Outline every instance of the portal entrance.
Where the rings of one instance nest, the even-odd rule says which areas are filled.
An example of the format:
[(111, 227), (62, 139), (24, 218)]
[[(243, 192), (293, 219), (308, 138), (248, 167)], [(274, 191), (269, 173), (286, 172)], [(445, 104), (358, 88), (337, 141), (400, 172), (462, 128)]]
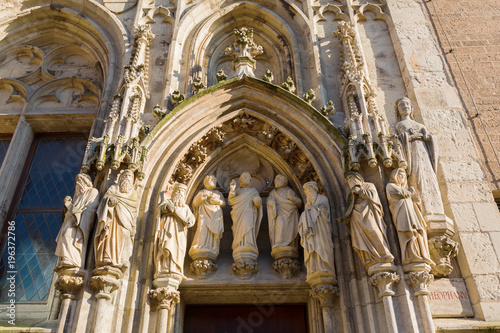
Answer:
[(258, 305), (187, 305), (185, 314), (184, 333), (288, 333), (307, 333), (306, 312), (306, 304), (290, 305), (256, 304)]

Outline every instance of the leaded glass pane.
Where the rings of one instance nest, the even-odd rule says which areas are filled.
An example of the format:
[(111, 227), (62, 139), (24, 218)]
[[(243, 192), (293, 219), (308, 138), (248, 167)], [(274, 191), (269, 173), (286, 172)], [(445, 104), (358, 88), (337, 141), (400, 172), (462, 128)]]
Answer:
[(62, 201), (65, 196), (69, 195), (73, 196), (74, 186), (74, 177), (81, 163), (83, 154), (85, 147), (85, 142), (80, 139), (48, 138), (42, 138), (39, 142), (22, 194), (18, 209), (53, 208), (58, 208), (62, 207)]
[[(56, 246), (55, 240), (62, 221), (62, 200), (67, 195), (72, 195), (74, 190), (74, 178), (78, 171), (85, 147), (85, 139), (49, 138), (40, 138), (22, 191), (21, 197), (13, 218), (16, 226), (16, 238), (15, 242), (16, 250), (16, 300), (21, 302), (34, 301), (43, 301), (47, 299), (54, 267), (58, 258), (54, 254)], [(8, 270), (6, 266), (8, 258), (5, 248), (0, 259), (0, 284), (3, 288), (0, 297), (0, 302), (5, 302), (9, 300), (7, 296), (8, 291), (7, 284)]]
[(8, 149), (10, 142), (10, 140), (4, 139), (0, 139), (0, 168), (2, 164)]

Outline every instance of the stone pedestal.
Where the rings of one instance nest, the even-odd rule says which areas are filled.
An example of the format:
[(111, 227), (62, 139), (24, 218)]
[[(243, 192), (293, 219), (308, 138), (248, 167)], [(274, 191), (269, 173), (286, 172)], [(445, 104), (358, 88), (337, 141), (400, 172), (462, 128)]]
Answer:
[(286, 246), (288, 247), (273, 247), (271, 254), (274, 259), (273, 267), (276, 272), (281, 275), (282, 278), (286, 279), (291, 278), (296, 271), (300, 270), (301, 265), (298, 259), (298, 251), (296, 247)]
[(395, 314), (393, 302), (392, 298), (395, 294), (392, 289), (392, 285), (400, 281), (400, 277), (396, 273), (388, 272), (381, 272), (374, 275), (370, 278), (370, 282), (373, 287), (377, 288), (379, 293), (378, 295), (383, 301), (388, 332), (393, 333), (398, 332), (397, 326), (397, 322)]
[(237, 248), (233, 250), (233, 257), (234, 263), (232, 266), (233, 272), (243, 279), (247, 279), (254, 273), (259, 272), (257, 260), (258, 256), (258, 251), (256, 248), (248, 246), (243, 246)]
[(77, 268), (72, 268), (68, 269), (62, 269), (57, 271), (58, 277), (55, 286), (61, 293), (61, 306), (59, 316), (59, 322), (56, 333), (67, 333), (71, 332), (71, 325), (74, 313), (74, 301), (79, 293), (84, 282), (83, 278), (85, 274), (85, 270), (81, 270)]
[(424, 326), (425, 332), (435, 332), (428, 296), (429, 294), (428, 286), (432, 283), (434, 279), (433, 275), (425, 271), (419, 272), (412, 272), (406, 275), (405, 279), (408, 285), (412, 288), (414, 292), (414, 296), (417, 297), (420, 311)]
[(98, 332), (103, 333), (112, 331), (109, 325), (108, 311), (106, 311), (107, 302), (111, 300), (113, 292), (119, 289), (120, 285), (120, 279), (124, 276), (121, 270), (117, 268), (109, 266), (97, 267), (93, 272), (93, 276), (91, 279), (90, 286), (95, 292), (95, 313), (94, 332)]
[(324, 328), (324, 332), (335, 332), (335, 326), (333, 312), (334, 298), (338, 296), (338, 287), (331, 285), (321, 285), (313, 288), (310, 292), (310, 296), (315, 299), (319, 301), (322, 312), (323, 322)]
[(171, 332), (171, 324), (169, 319), (175, 310), (175, 304), (180, 303), (180, 294), (177, 290), (184, 277), (178, 274), (170, 274), (170, 275), (161, 277), (154, 280), (153, 283), (154, 289), (150, 291), (150, 295), (153, 306), (157, 306), (158, 312), (156, 332)]
[(199, 279), (205, 279), (208, 274), (216, 270), (217, 270), (216, 259), (217, 259), (217, 255), (211, 251), (207, 250), (199, 249), (190, 249), (189, 254), (193, 261), (190, 266), (191, 271), (196, 274)]

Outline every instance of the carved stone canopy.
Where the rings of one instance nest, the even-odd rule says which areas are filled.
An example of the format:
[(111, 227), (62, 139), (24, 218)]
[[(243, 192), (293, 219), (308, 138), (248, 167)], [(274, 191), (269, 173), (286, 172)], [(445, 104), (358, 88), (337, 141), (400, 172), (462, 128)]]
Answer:
[(248, 135), (254, 139), (259, 143), (272, 149), (290, 168), (299, 181), (303, 183), (310, 181), (315, 181), (320, 184), (319, 176), (313, 165), (305, 153), (297, 143), (275, 126), (263, 120), (245, 112), (241, 112), (238, 116), (210, 129), (203, 137), (191, 145), (183, 157), (178, 163), (171, 179), (171, 183), (177, 182), (186, 184), (190, 181), (198, 168), (206, 162), (208, 157), (218, 148), (224, 149), (233, 142), (238, 137), (242, 135)]

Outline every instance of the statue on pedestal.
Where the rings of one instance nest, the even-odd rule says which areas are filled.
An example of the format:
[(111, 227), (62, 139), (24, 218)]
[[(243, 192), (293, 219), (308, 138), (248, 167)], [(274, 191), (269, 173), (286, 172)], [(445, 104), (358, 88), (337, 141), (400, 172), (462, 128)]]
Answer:
[(274, 268), (285, 278), (292, 277), (293, 271), (300, 268), (298, 260), (298, 227), (299, 213), (298, 208), (302, 206), (302, 201), (291, 188), (287, 186), (288, 181), (284, 175), (278, 174), (275, 178), (275, 189), (270, 192), (267, 202), (269, 232), (272, 249), (271, 254), (275, 260)]
[(433, 136), (428, 133), (426, 127), (412, 119), (412, 110), (411, 101), (406, 97), (402, 97), (396, 101), (395, 107), (400, 120), (395, 126), (398, 135), (404, 149), (406, 161), (408, 162), (408, 185), (416, 189), (421, 198), (423, 211), (424, 215), (436, 215), (445, 220), (444, 210), (436, 174), (437, 170), (437, 162), (438, 156), (437, 145)]
[(316, 182), (312, 181), (304, 184), (303, 186), (306, 197), (306, 202), (304, 210), (300, 217), (299, 224), (299, 232), (301, 239), (301, 244), (304, 249), (304, 259), (307, 270), (307, 282), (313, 286), (321, 284), (336, 284), (334, 264), (332, 233), (332, 229), (330, 217), (330, 209), (329, 202), (327, 197), (318, 193), (319, 190)]
[(99, 195), (98, 190), (94, 188), (90, 176), (81, 173), (76, 176), (76, 181), (74, 198), (67, 196), (64, 200), (64, 219), (59, 233), (56, 239), (57, 245), (55, 253), (59, 258), (56, 266), (56, 270), (64, 268), (82, 268), (85, 264), (86, 253), (89, 235), (92, 229), (96, 211), (99, 204)]
[(386, 187), (387, 196), (392, 216), (398, 235), (401, 251), (403, 268), (405, 272), (416, 271), (430, 271), (434, 264), (430, 257), (428, 241), (427, 240), (426, 223), (421, 211), (419, 196), (412, 187), (408, 188), (406, 173), (404, 169), (399, 168), (394, 170), (391, 174), (390, 181)]
[(395, 267), (392, 263), (394, 258), (390, 251), (386, 234), (386, 227), (383, 220), (383, 210), (381, 202), (374, 184), (365, 182), (363, 178), (359, 173), (350, 171), (346, 176), (346, 179), (351, 191), (348, 202), (348, 208), (344, 217), (338, 219), (339, 222), (349, 224), (352, 241), (352, 246), (359, 256), (362, 263), (370, 276), (381, 271), (395, 271)]
[(129, 259), (131, 255), (136, 226), (138, 195), (134, 187), (134, 174), (132, 170), (126, 169), (119, 177), (118, 185), (113, 185), (109, 188), (101, 201), (97, 211), (97, 224), (94, 243), (96, 263), (96, 267), (103, 266), (110, 266), (124, 270), (129, 266)]
[(185, 197), (187, 189), (186, 185), (177, 182), (174, 186), (171, 199), (167, 199), (164, 203), (160, 204), (159, 211), (160, 209), (158, 229), (155, 239), (154, 251), (155, 273), (154, 279), (162, 276), (171, 275), (178, 275), (181, 280), (184, 278), (183, 269), (185, 255), (187, 244), (187, 228), (192, 227), (195, 223), (195, 218), (189, 207), (185, 202)]
[(193, 201), (194, 215), (198, 224), (192, 245), (189, 251), (189, 255), (194, 261), (191, 266), (192, 270), (202, 279), (205, 275), (207, 270), (216, 270), (215, 263), (219, 253), (220, 240), (224, 231), (223, 214), (223, 209), (226, 204), (223, 196), (219, 191), (215, 190), (217, 182), (216, 176), (210, 175), (205, 177), (204, 182), (205, 189), (201, 190), (195, 197)]
[(240, 188), (236, 189), (236, 182), (233, 180), (230, 185), (230, 192), (228, 197), (228, 201), (232, 208), (231, 215), (233, 223), (232, 231), (234, 240), (232, 245), (234, 262), (233, 269), (236, 273), (246, 279), (252, 272), (257, 272), (258, 268), (257, 264), (258, 250), (256, 242), (263, 214), (262, 207), (262, 201), (257, 190), (250, 186), (252, 179), (251, 175), (244, 171), (239, 178)]

